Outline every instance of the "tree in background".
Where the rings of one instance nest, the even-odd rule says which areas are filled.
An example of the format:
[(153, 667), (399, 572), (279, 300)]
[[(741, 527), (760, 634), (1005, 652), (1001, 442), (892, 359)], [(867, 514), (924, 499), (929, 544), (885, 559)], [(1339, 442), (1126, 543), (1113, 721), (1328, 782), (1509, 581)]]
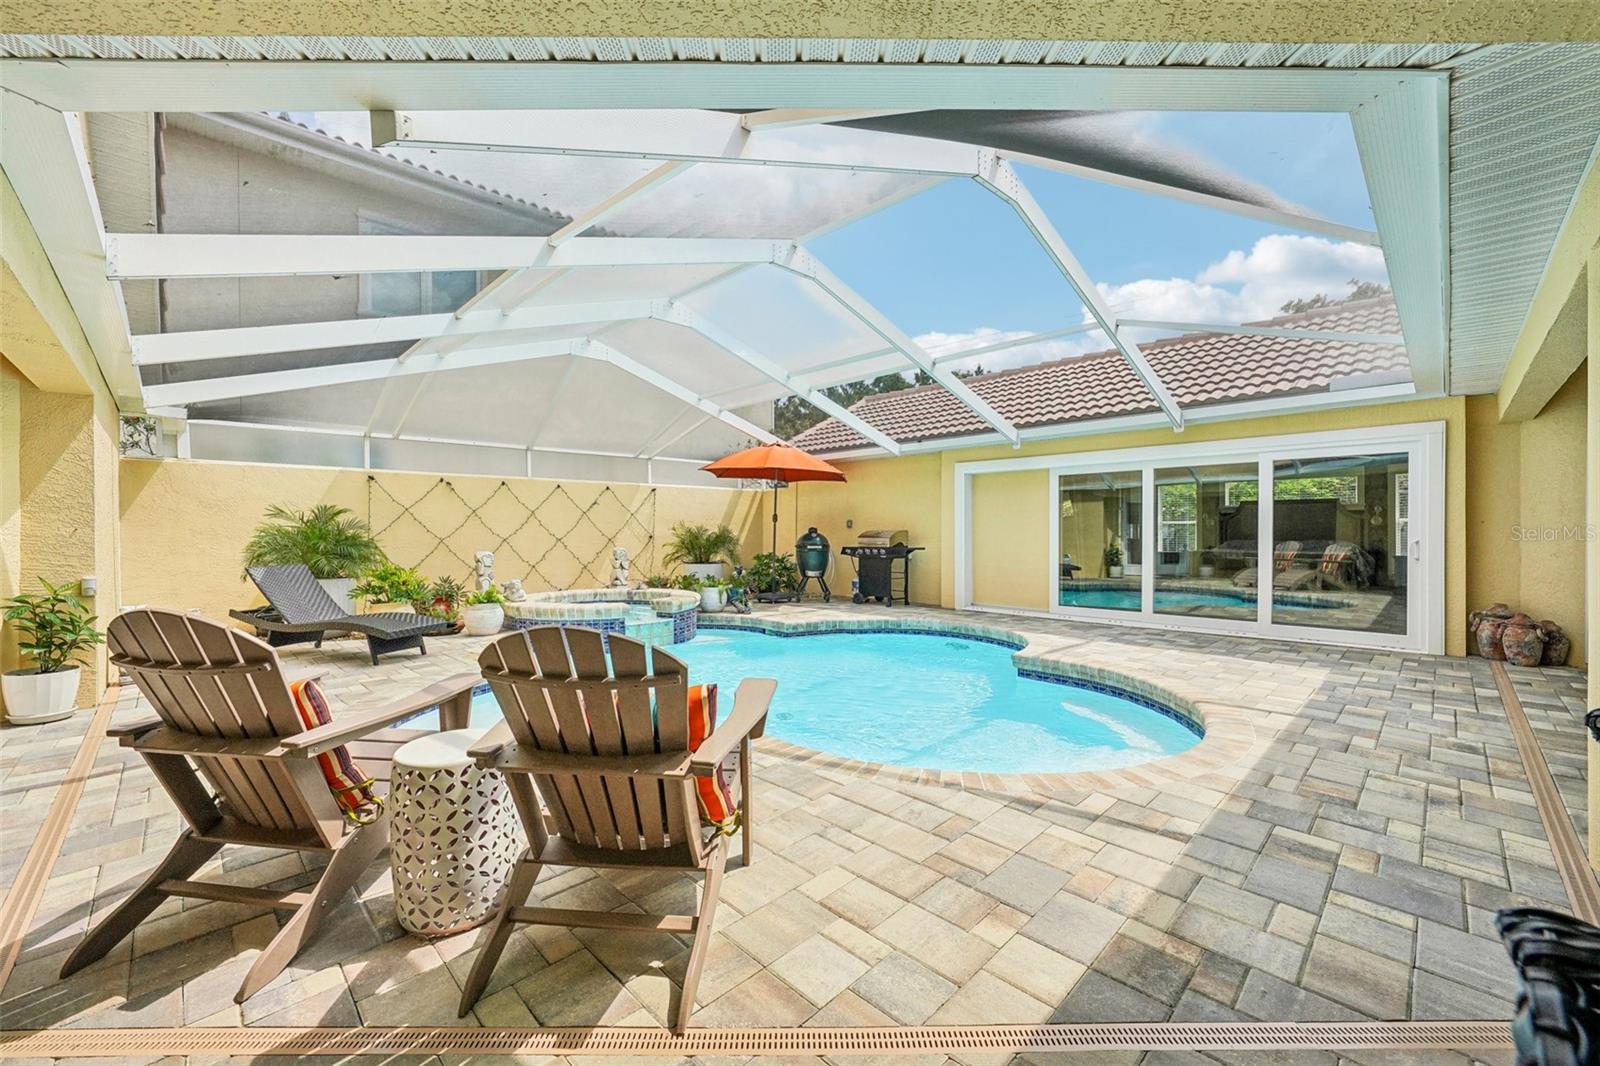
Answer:
[(1352, 278), (1349, 282), (1353, 290), (1343, 298), (1335, 299), (1327, 294), (1321, 293), (1305, 298), (1294, 299), (1283, 304), (1279, 310), (1287, 314), (1296, 314), (1333, 306), (1338, 304), (1370, 299), (1390, 295), (1392, 290), (1385, 284)]
[[(912, 375), (891, 373), (860, 381), (829, 387), (822, 390), (823, 394), (847, 409), (862, 399), (870, 396), (899, 391), (912, 387), (933, 384), (935, 380), (924, 371), (918, 370)], [(826, 414), (798, 396), (787, 396), (775, 401), (774, 432), (782, 439), (789, 440), (827, 418)], [(967, 370), (956, 370), (954, 375), (965, 380), (986, 373), (980, 365)]]

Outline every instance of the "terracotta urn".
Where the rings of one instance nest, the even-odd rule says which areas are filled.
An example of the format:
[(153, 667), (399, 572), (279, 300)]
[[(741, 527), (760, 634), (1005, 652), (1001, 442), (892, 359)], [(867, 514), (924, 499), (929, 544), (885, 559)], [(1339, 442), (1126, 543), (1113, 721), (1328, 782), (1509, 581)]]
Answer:
[(1542, 665), (1553, 666), (1565, 665), (1570, 654), (1571, 641), (1560, 625), (1550, 620), (1540, 622), (1539, 627), (1544, 635), (1544, 640)]
[(1540, 666), (1543, 657), (1545, 637), (1538, 623), (1529, 616), (1519, 612), (1504, 624), (1500, 641), (1503, 657), (1507, 662), (1520, 666)]

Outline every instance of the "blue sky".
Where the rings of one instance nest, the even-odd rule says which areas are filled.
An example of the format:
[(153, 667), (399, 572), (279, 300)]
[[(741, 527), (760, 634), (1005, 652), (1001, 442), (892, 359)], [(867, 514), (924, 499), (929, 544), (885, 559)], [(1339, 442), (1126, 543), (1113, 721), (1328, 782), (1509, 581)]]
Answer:
[[(1018, 170), (1067, 243), (1118, 309), (1137, 312), (1137, 317), (1186, 318), (1204, 312), (1245, 320), (1273, 315), (1285, 298), (1322, 291), (1340, 295), (1349, 276), (1383, 279), (1381, 257), (1374, 250), (1292, 233), (1284, 228), (1150, 194), (1024, 166)], [(950, 181), (811, 242), (821, 259), (911, 333), (954, 345), (961, 337), (1049, 330), (1082, 320), (1082, 307), (1010, 207), (971, 182)], [(1373, 226), (1348, 115), (1167, 113), (1139, 117), (1143, 134), (1175, 142), (1325, 217), (1357, 226)]]

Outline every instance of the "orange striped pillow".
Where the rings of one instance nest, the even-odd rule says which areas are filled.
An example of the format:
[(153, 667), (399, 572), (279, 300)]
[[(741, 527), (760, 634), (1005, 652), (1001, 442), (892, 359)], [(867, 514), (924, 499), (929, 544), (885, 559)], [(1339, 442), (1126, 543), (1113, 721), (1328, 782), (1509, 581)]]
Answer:
[[(341, 811), (347, 819), (356, 824), (370, 824), (382, 814), (383, 800), (375, 794), (372, 778), (364, 773), (355, 763), (346, 746), (342, 745), (317, 756), (325, 780)], [(314, 680), (308, 679), (291, 683), (291, 693), (302, 724), (309, 729), (332, 721), (331, 711), (324, 695)]]
[[(730, 835), (738, 829), (740, 822), (740, 811), (735, 799), (733, 784), (737, 777), (739, 753), (736, 748), (719, 766), (713, 776), (696, 778), (697, 795), (703, 819), (716, 828), (717, 835)], [(716, 725), (717, 711), (716, 706), (717, 684), (702, 684), (688, 687), (688, 731), (689, 748), (692, 753), (710, 736)]]

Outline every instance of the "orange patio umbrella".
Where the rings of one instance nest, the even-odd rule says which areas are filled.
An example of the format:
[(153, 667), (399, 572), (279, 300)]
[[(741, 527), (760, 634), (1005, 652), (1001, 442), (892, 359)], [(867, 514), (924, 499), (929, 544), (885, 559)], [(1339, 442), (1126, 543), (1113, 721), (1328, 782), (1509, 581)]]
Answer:
[(764, 480), (772, 483), (773, 493), (773, 553), (776, 554), (778, 520), (777, 490), (789, 483), (804, 481), (847, 481), (845, 475), (831, 464), (802, 450), (786, 444), (753, 446), (708, 464), (701, 468), (719, 478)]

